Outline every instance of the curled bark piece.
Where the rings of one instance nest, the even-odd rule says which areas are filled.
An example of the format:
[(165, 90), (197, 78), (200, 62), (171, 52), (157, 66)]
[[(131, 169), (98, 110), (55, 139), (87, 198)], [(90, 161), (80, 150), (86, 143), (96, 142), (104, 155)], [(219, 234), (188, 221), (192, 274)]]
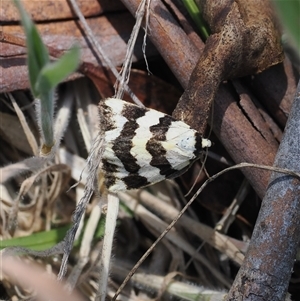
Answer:
[[(188, 87), (182, 96), (173, 115), (189, 124), (196, 121), (196, 128), (203, 134), (209, 115), (210, 107), (219, 85), (223, 80), (231, 78), (239, 77), (259, 72), (282, 61), (283, 59), (283, 54), (280, 42), (280, 35), (274, 20), (273, 10), (269, 1), (258, 0), (258, 1), (233, 0), (221, 1), (209, 1), (199, 0), (198, 2), (203, 11), (204, 17), (210, 26), (213, 34), (208, 38), (205, 47), (191, 76)], [(201, 112), (194, 110), (194, 103), (202, 103), (202, 108)]]

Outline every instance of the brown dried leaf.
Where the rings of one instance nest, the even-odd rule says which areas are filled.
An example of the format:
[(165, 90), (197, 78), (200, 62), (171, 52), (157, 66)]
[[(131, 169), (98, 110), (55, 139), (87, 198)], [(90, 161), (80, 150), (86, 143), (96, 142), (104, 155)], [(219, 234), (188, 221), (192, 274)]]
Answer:
[[(166, 113), (170, 114), (176, 106), (176, 102), (180, 96), (180, 91), (172, 85), (169, 84), (155, 76), (150, 77), (146, 72), (134, 69), (131, 69), (129, 87), (144, 105)], [(103, 67), (87, 63), (83, 63), (81, 68), (82, 72), (92, 80), (102, 98), (106, 98), (109, 97), (115, 93), (113, 86), (114, 86), (116, 80), (111, 71)], [(126, 93), (123, 98), (129, 102), (131, 99)]]

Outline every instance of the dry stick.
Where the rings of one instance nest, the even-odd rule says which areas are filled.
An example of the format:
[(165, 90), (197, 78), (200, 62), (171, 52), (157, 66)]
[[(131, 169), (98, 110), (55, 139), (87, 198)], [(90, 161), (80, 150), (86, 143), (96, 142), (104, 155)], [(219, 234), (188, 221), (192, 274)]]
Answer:
[[(91, 43), (94, 47), (94, 49), (99, 57), (103, 59), (109, 67), (114, 75), (117, 79), (118, 81), (122, 82), (122, 79), (119, 74), (117, 70), (111, 61), (106, 55), (102, 48), (95, 37), (91, 29), (87, 23), (77, 4), (76, 0), (68, 0), (71, 4), (73, 9), (80, 21), (87, 36)], [(126, 91), (135, 103), (140, 106), (143, 107), (143, 105), (136, 95), (135, 95), (129, 87), (124, 82), (124, 87)]]
[[(118, 296), (130, 279), (139, 267), (150, 254), (159, 242), (174, 226), (188, 208), (203, 190), (208, 184), (216, 179), (220, 176), (229, 171), (237, 169), (246, 168), (244, 167), (253, 168), (267, 170), (288, 175), (297, 179), (300, 180), (300, 173), (295, 172), (291, 170), (283, 168), (274, 167), (259, 165), (247, 163), (241, 163), (234, 166), (225, 169), (214, 175), (210, 178), (206, 180), (196, 193), (194, 195), (186, 204), (178, 215), (169, 225), (165, 230), (155, 241), (152, 245), (145, 253), (130, 271), (125, 279), (117, 291), (111, 301), (115, 301)], [(299, 111), (300, 113), (300, 108)]]
[[(293, 177), (293, 174), (281, 175), (273, 173), (256, 222), (249, 248), (242, 266), (239, 271), (228, 295), (226, 300), (235, 300), (239, 299), (248, 300), (259, 300), (283, 300), (288, 288), (289, 281), (300, 238), (300, 182)], [(291, 168), (300, 173), (300, 83), (299, 81), (296, 94), (281, 143), (276, 157), (274, 165), (284, 168)]]

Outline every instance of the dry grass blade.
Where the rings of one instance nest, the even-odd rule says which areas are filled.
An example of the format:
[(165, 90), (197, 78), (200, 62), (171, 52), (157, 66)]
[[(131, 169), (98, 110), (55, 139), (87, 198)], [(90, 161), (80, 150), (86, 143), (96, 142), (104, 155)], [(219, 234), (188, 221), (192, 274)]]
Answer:
[(63, 101), (56, 115), (56, 117), (54, 125), (54, 135), (56, 144), (55, 153), (56, 153), (61, 141), (64, 134), (69, 124), (70, 119), (73, 106), (73, 102), (72, 95), (69, 90), (63, 97)]
[(225, 293), (207, 289), (203, 287), (197, 287), (199, 286), (189, 284), (174, 280), (170, 280), (164, 284), (165, 278), (161, 276), (138, 273), (132, 276), (132, 281), (137, 284), (137, 287), (143, 287), (150, 292), (155, 291), (159, 291), (164, 286), (165, 288), (164, 293), (167, 293), (173, 296), (178, 298), (182, 298), (182, 300), (199, 300), (216, 301), (220, 301), (224, 299)]
[(28, 142), (31, 147), (33, 153), (36, 157), (38, 154), (38, 145), (36, 140), (29, 126), (23, 113), (19, 107), (13, 96), (10, 94), (9, 93), (9, 97), (15, 110), (17, 115), (19, 119), (23, 129)]
[[(147, 13), (146, 24), (146, 28), (148, 27), (149, 9), (150, 0), (142, 0), (136, 12), (136, 22), (132, 31), (131, 36), (128, 42), (126, 56), (124, 60), (122, 68), (120, 74), (120, 78), (118, 78), (116, 93), (116, 98), (123, 99), (124, 92), (128, 84), (130, 75), (133, 56), (133, 52), (134, 48), (141, 25), (146, 13)], [(143, 103), (139, 101), (137, 104), (142, 107), (144, 107)], [(145, 47), (145, 40), (147, 36), (147, 31), (144, 37), (144, 43), (143, 47)], [(145, 50), (144, 53), (145, 56)]]
[(241, 205), (245, 199), (248, 192), (249, 192), (250, 186), (247, 180), (245, 178), (242, 184), (233, 201), (224, 214), (222, 218), (217, 224), (215, 228), (218, 231), (222, 233), (227, 233), (230, 226), (234, 221), (236, 217), (236, 214)]
[[(192, 256), (210, 270), (211, 274), (215, 276), (218, 280), (228, 288), (230, 287), (230, 284), (220, 272), (209, 263), (207, 259), (196, 251), (196, 249), (173, 228), (167, 233), (169, 234), (165, 237), (176, 246), (177, 246), (181, 249), (186, 253)], [(128, 195), (123, 192), (121, 198), (130, 209), (135, 211), (136, 216), (149, 228), (153, 230), (155, 236), (158, 236), (159, 234), (164, 232), (168, 225), (144, 207), (138, 204), (138, 200), (134, 199)]]
[(25, 159), (21, 162), (15, 163), (7, 166), (0, 169), (0, 176), (1, 174), (0, 181), (2, 183), (4, 183), (10, 179), (19, 175), (26, 172), (30, 172), (31, 173), (36, 171), (40, 169), (44, 166), (46, 162), (45, 158), (38, 157), (35, 157), (31, 158)]
[[(101, 216), (101, 209), (100, 204), (96, 204), (93, 209), (89, 218), (83, 234), (82, 242), (80, 247), (79, 256), (77, 263), (72, 270), (69, 276), (67, 281), (69, 290), (71, 291), (75, 288), (79, 278), (82, 274), (84, 268), (89, 261), (89, 259), (92, 243), (93, 238)], [(78, 236), (81, 231), (79, 228), (77, 234)]]
[(71, 170), (71, 174), (73, 179), (77, 182), (80, 182), (84, 184), (86, 183), (88, 175), (86, 169), (86, 162), (84, 159), (77, 155), (73, 154), (69, 152), (65, 149), (60, 147), (59, 152), (59, 156), (60, 162), (69, 166)]
[(100, 263), (99, 284), (97, 296), (97, 300), (105, 301), (107, 292), (109, 272), (110, 268), (110, 264), (112, 252), (113, 241), (115, 232), (116, 224), (119, 208), (119, 200), (116, 195), (108, 194), (108, 202), (106, 218), (105, 229), (105, 233), (103, 241), (103, 244), (101, 256)]
[[(180, 212), (172, 206), (164, 203), (146, 191), (141, 191), (139, 198), (142, 203), (146, 206), (150, 208), (161, 216), (168, 221), (173, 220), (171, 224), (168, 227), (168, 229), (172, 227), (179, 220), (180, 225), (199, 237), (203, 240), (231, 258), (231, 259), (239, 264), (241, 264), (243, 260), (243, 255), (237, 247), (231, 242), (229, 238), (217, 232), (212, 228), (202, 223), (196, 221), (187, 216), (182, 216), (185, 210), (190, 206), (191, 202), (189, 201)], [(178, 218), (183, 217), (180, 219)]]

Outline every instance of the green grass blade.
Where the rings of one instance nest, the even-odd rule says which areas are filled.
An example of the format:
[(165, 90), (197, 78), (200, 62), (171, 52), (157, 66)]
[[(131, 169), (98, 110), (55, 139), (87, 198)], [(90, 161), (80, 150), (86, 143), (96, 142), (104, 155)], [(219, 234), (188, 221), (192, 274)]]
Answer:
[[(71, 225), (69, 225), (47, 231), (45, 231), (34, 233), (28, 236), (23, 237), (19, 237), (3, 240), (0, 241), (0, 249), (8, 247), (24, 247), (33, 250), (39, 251), (48, 249), (54, 246), (63, 240), (68, 230), (70, 229)], [(101, 218), (99, 222), (98, 226), (94, 235), (94, 239), (97, 240), (103, 237), (104, 233), (105, 223), (105, 218)], [(75, 246), (78, 246), (81, 242), (81, 237), (75, 242)]]
[(36, 27), (24, 9), (20, 1), (18, 0), (13, 0), (20, 14), (21, 18), (21, 22), (23, 26), (25, 33), (26, 37), (27, 53), (27, 59), (29, 74), (29, 78), (32, 92), (35, 97), (39, 97), (39, 91), (35, 91), (35, 85), (41, 69), (49, 62), (49, 55), (47, 49), (42, 40), (38, 32)]
[(48, 64), (44, 66), (40, 73), (36, 83), (35, 89), (39, 91), (43, 94), (54, 89), (57, 85), (65, 79), (72, 73), (76, 70), (79, 64), (80, 55), (80, 51), (79, 47), (75, 45), (72, 48), (56, 61), (52, 63), (48, 63)]
[(208, 26), (204, 20), (200, 11), (197, 5), (194, 0), (182, 0), (183, 5), (184, 5), (192, 19), (196, 25), (203, 39), (206, 40), (209, 36), (210, 34)]

